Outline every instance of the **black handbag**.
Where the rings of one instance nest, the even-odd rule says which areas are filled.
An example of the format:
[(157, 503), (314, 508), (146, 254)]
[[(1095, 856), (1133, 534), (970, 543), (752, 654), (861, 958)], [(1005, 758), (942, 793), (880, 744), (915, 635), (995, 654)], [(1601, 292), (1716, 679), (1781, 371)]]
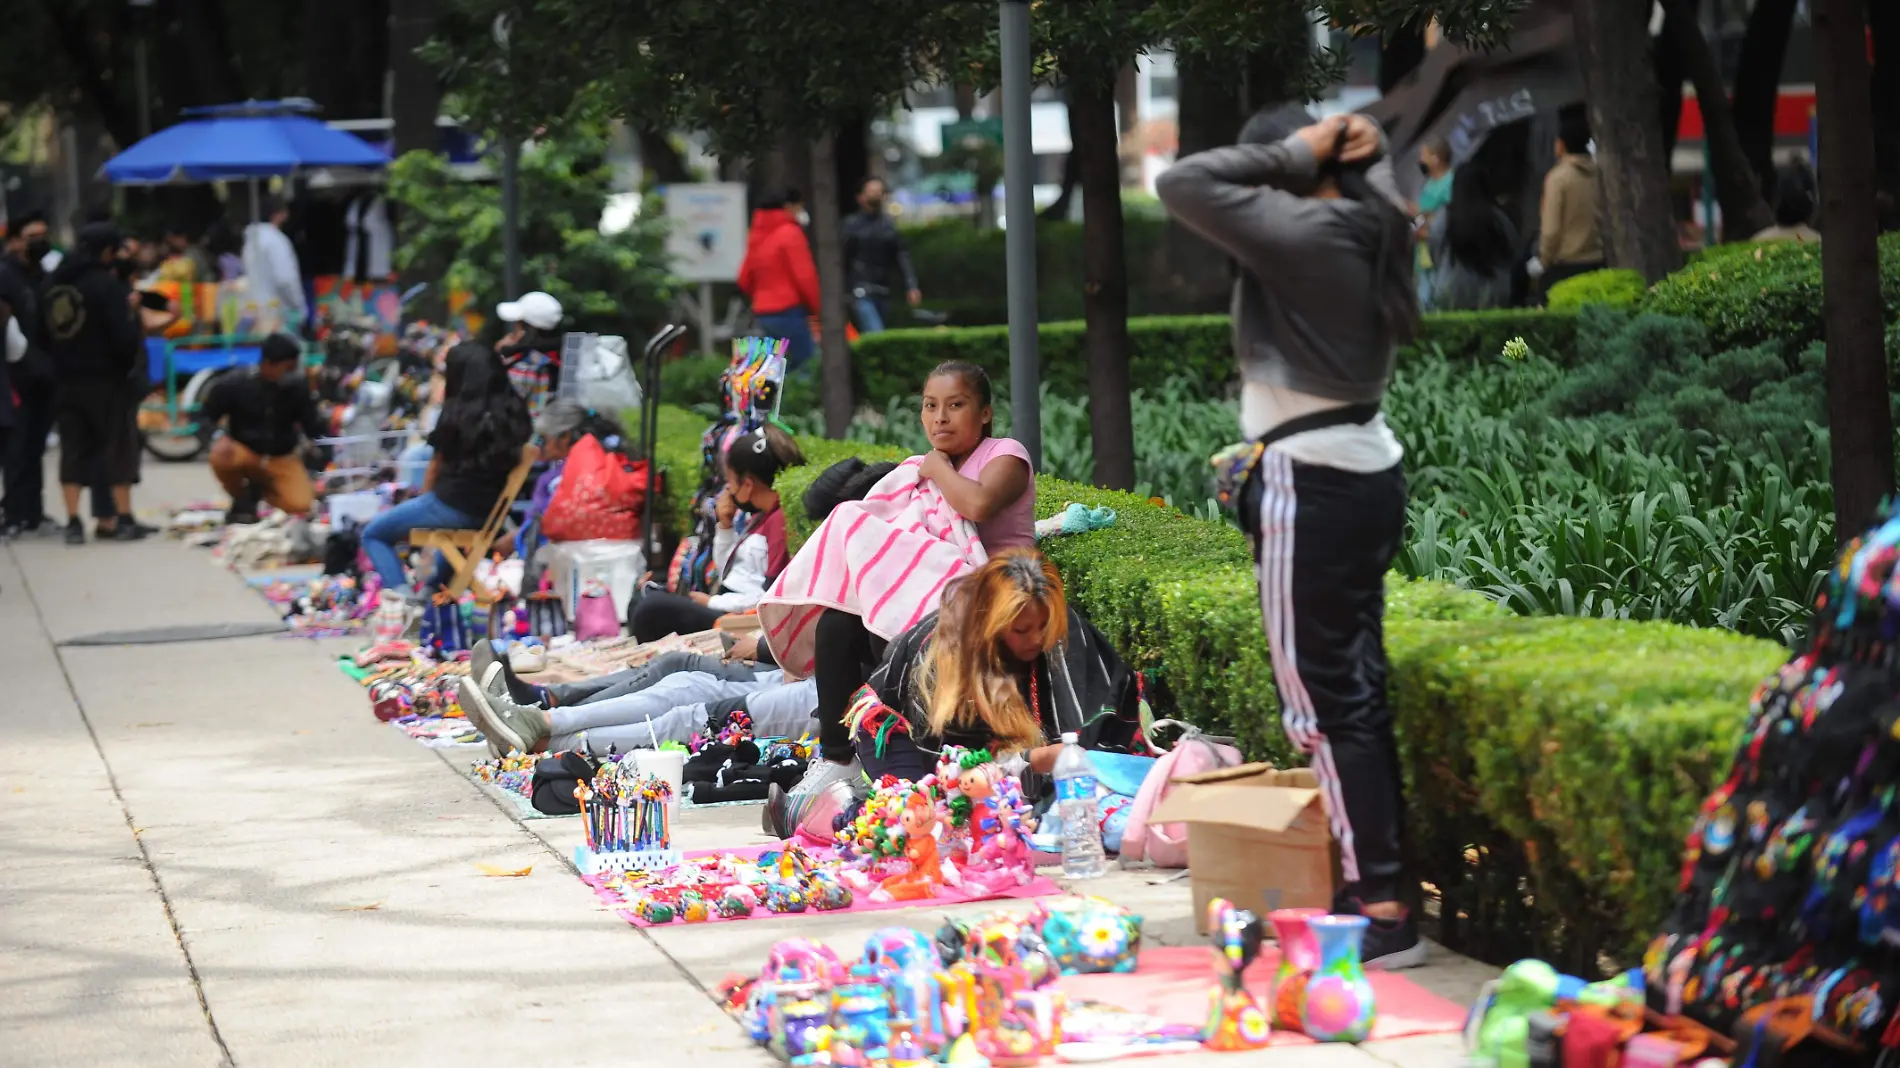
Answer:
[(574, 793), (581, 782), (593, 780), (597, 766), (583, 753), (569, 751), (546, 756), (536, 763), (531, 784), (531, 803), (536, 811), (546, 815), (572, 815), (579, 813), (579, 804)]

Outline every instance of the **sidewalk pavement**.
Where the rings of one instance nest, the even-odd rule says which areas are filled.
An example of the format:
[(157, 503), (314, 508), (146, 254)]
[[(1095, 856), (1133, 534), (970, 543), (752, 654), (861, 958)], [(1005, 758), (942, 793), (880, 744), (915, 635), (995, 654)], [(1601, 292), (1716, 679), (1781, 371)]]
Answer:
[[(465, 776), (479, 749), (428, 750), (368, 716), (364, 693), (329, 662), (355, 643), (261, 637), (132, 646), (60, 647), (83, 634), (183, 624), (270, 622), (269, 605), (203, 551), (158, 539), (75, 548), (33, 539), (0, 548), (0, 647), (9, 650), (0, 713), (0, 1026), (8, 1065), (689, 1065), (706, 1068), (777, 1063), (743, 1037), (705, 992), (726, 974), (756, 968), (771, 942), (797, 934), (852, 945), (874, 928), (901, 921), (934, 932), (942, 909), (637, 930), (603, 908), (569, 868), (577, 820), (520, 821)], [(1249, 1055), (1199, 1055), (1169, 1062), (1313, 1068), (1435, 1068), (1457, 1059), (1454, 1036), (1433, 1036), (1350, 1047), (1296, 1047)], [(1118, 871), (1089, 888), (1145, 914), (1147, 938), (1161, 944), (1195, 944), (1187, 882)], [(757, 843), (757, 807), (695, 811), (681, 820), (686, 848)], [(148, 463), (140, 498), (147, 508), (216, 494), (205, 468)], [(1431, 966), (1408, 974), (1427, 988), (1463, 1003), (1496, 971), (1439, 950)], [(484, 877), (477, 865), (533, 869), (525, 878)]]

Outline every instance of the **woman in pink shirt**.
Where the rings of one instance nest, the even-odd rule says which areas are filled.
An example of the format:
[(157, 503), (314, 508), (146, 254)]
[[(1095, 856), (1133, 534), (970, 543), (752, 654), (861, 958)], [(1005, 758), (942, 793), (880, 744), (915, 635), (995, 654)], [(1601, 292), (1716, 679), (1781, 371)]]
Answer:
[[(972, 364), (953, 360), (934, 368), (924, 386), (921, 419), (932, 450), (924, 457), (920, 474), (934, 483), (960, 515), (973, 522), (985, 551), (992, 555), (1009, 548), (1034, 548), (1034, 477), (1026, 450), (1016, 440), (993, 436), (993, 389), (986, 371)], [(803, 780), (789, 795), (774, 789), (764, 814), (765, 830), (785, 837), (794, 831), (804, 808), (833, 781), (855, 783), (863, 777), (850, 731), (843, 721), (851, 698), (880, 663), (886, 643), (868, 631), (859, 616), (829, 608), (816, 623), (815, 677), (817, 690), (820, 751)]]

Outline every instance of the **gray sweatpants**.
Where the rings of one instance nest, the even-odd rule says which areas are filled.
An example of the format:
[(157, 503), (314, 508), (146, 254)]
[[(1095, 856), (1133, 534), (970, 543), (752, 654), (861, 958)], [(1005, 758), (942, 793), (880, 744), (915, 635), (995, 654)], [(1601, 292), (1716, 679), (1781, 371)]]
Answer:
[(550, 712), (552, 731), (548, 751), (583, 748), (596, 754), (652, 747), (656, 741), (685, 743), (707, 726), (708, 705), (742, 695), (756, 732), (761, 737), (799, 737), (815, 731), (816, 683), (810, 679), (788, 684), (781, 682), (781, 673), (775, 670), (749, 683), (717, 679), (701, 673), (676, 673), (635, 695), (568, 708), (556, 708)]

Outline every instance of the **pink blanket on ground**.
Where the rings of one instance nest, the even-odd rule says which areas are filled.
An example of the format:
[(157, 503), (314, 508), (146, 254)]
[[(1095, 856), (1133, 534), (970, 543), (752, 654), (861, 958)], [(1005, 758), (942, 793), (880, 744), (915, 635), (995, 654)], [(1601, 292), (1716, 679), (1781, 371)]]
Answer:
[(836, 608), (861, 617), (868, 631), (888, 640), (896, 637), (938, 607), (944, 588), (952, 579), (982, 564), (988, 558), (972, 523), (957, 513), (934, 484), (920, 477), (921, 457), (911, 457), (879, 482), (862, 501), (840, 503), (808, 540), (760, 602), (759, 615), (775, 657), (790, 681), (805, 678), (812, 673), (816, 621), (825, 609)]
[[(943, 887), (937, 896), (922, 900), (873, 901), (866, 895), (859, 895), (849, 907), (839, 910), (808, 909), (801, 913), (775, 913), (761, 907), (749, 916), (728, 919), (715, 914), (703, 923), (737, 922), (747, 919), (782, 919), (795, 916), (819, 916), (858, 912), (872, 912), (913, 908), (938, 908), (949, 905), (992, 900), (1037, 898), (1062, 894), (1061, 887), (1047, 877), (1037, 876), (1025, 885), (1010, 888), (991, 894), (973, 887), (961, 888)], [(621, 893), (606, 885), (606, 879), (598, 876), (582, 876), (582, 880), (594, 891), (598, 899), (626, 921), (638, 927), (681, 926), (685, 922), (676, 920), (666, 924), (654, 924), (634, 914), (629, 900)], [(729, 853), (749, 859), (780, 846), (774, 844), (725, 850), (705, 850), (687, 851), (682, 855), (686, 860)], [(813, 850), (814, 856), (827, 856), (830, 852), (828, 848)]]

